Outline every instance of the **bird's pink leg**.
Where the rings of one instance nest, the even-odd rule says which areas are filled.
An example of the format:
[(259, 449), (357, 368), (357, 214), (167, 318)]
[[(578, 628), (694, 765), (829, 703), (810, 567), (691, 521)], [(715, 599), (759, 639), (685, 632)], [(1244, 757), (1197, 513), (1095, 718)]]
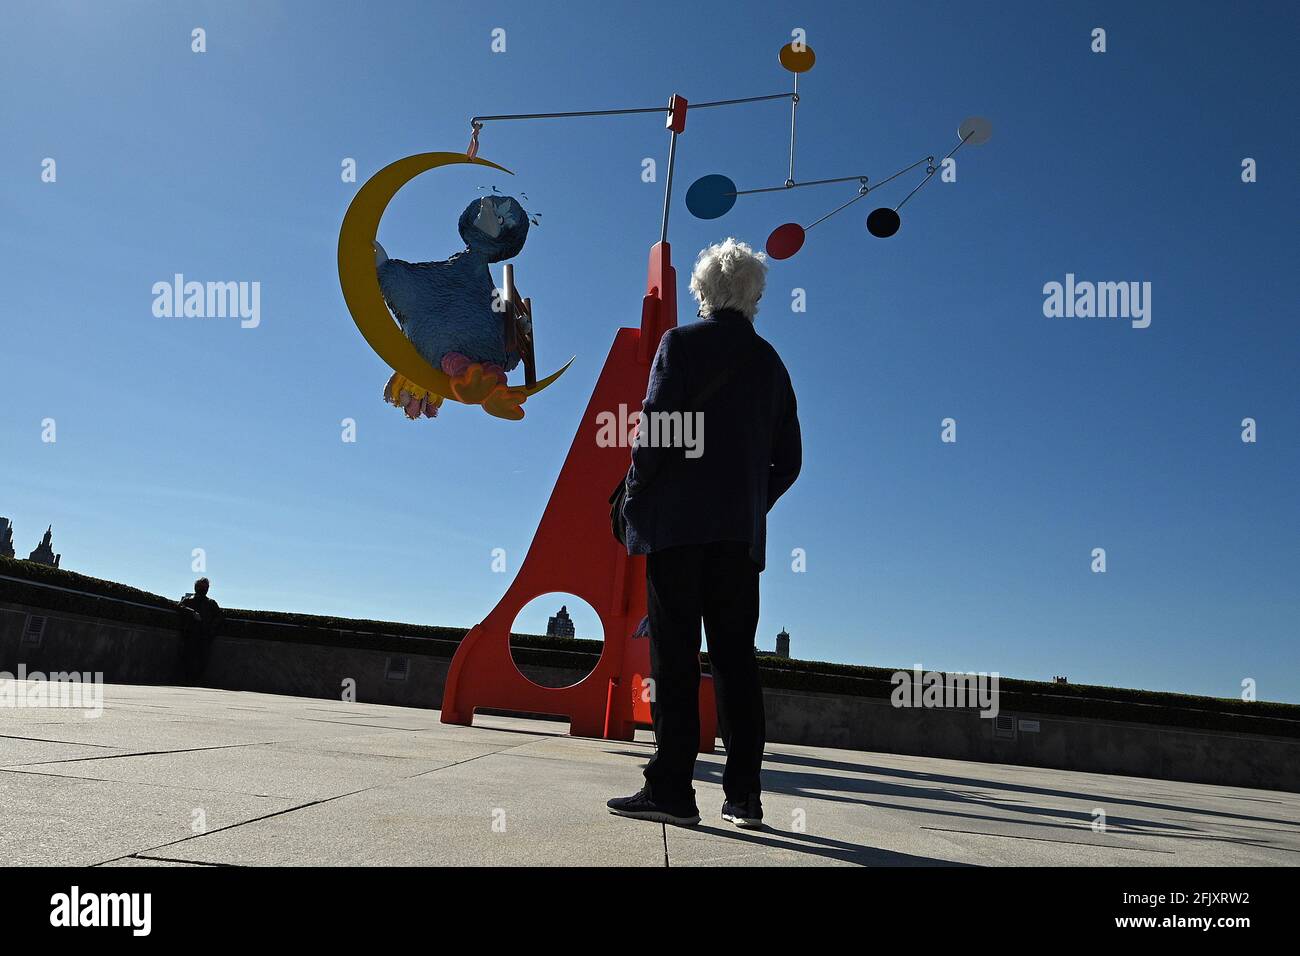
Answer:
[(480, 404), (496, 388), (504, 385), (506, 381), (506, 372), (499, 366), (492, 363), (482, 363), (474, 361), (461, 353), (449, 352), (444, 355), (441, 362), (444, 373), (448, 375), (453, 393), (457, 399), (468, 404)]
[(451, 378), (456, 378), (464, 374), (468, 367), (473, 364), (471, 359), (461, 353), (455, 352), (448, 352), (443, 357), (441, 361), (442, 370)]

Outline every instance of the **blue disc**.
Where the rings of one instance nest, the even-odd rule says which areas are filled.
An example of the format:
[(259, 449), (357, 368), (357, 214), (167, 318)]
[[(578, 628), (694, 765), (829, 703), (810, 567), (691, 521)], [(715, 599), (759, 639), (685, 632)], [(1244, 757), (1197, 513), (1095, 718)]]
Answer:
[(688, 210), (696, 217), (702, 219), (715, 219), (721, 217), (734, 206), (736, 199), (736, 188), (732, 179), (720, 174), (712, 174), (697, 179), (688, 189), (685, 200)]

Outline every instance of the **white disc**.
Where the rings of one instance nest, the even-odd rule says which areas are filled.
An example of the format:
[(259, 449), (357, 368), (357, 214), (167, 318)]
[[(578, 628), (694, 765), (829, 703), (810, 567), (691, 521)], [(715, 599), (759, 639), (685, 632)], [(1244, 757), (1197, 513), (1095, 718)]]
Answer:
[(962, 121), (958, 131), (959, 138), (971, 145), (979, 146), (987, 142), (991, 136), (991, 124), (986, 118), (978, 116), (971, 116)]

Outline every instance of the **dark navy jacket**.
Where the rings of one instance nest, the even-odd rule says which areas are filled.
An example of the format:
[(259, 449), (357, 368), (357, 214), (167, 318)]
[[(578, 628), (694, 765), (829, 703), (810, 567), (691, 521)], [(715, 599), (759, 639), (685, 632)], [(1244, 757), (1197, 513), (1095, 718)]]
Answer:
[[(729, 541), (748, 542), (751, 556), (760, 568), (765, 567), (766, 514), (795, 480), (801, 468), (802, 448), (795, 396), (787, 370), (773, 347), (756, 333), (752, 322), (740, 313), (724, 310), (700, 321), (664, 333), (651, 370), (638, 443), (633, 448), (624, 509), (629, 554), (644, 554), (682, 545)], [(703, 425), (699, 435), (685, 429), (674, 432), (675, 420), (654, 414), (675, 412), (684, 415), (699, 411), (694, 421)], [(653, 447), (655, 436), (660, 440), (685, 437), (697, 441), (701, 454), (684, 447)]]

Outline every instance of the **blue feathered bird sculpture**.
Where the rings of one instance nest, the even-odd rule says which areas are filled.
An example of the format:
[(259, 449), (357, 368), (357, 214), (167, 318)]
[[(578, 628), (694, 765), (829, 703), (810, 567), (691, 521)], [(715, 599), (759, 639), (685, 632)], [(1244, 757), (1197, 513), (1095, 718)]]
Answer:
[[(531, 220), (514, 197), (491, 195), (471, 203), (459, 217), (458, 230), (467, 247), (444, 261), (414, 263), (389, 258), (381, 245), (375, 243), (377, 275), (383, 296), (407, 337), (426, 361), (448, 374), (455, 398), (471, 404), (480, 404), (499, 417), (522, 418), (521, 397), (507, 385), (507, 373), (519, 365), (522, 351), (531, 347), (531, 316), (496, 288), (488, 265), (515, 257), (523, 249)], [(385, 400), (405, 410), (408, 418), (435, 417), (443, 399), (395, 373), (385, 388)]]

